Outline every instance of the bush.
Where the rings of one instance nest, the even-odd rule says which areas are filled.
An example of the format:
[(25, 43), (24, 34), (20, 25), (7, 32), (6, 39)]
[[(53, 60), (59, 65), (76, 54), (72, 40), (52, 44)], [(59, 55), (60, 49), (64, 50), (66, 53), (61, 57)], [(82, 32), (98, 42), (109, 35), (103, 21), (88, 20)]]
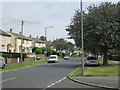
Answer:
[(39, 48), (35, 50), (35, 54), (42, 54), (42, 50)]
[(38, 50), (38, 47), (33, 47), (32, 50), (33, 54), (36, 50), (37, 48)]
[(12, 54), (2, 54), (2, 57), (7, 58), (12, 58)]
[(108, 55), (108, 59), (111, 60), (120, 61), (120, 53), (111, 53)]
[[(18, 58), (19, 57), (20, 59), (21, 55), (20, 53), (9, 53), (5, 52), (7, 53), (2, 53), (2, 57), (7, 58)], [(24, 53), (22, 54), (24, 59), (25, 58), (27, 57), (27, 54)]]

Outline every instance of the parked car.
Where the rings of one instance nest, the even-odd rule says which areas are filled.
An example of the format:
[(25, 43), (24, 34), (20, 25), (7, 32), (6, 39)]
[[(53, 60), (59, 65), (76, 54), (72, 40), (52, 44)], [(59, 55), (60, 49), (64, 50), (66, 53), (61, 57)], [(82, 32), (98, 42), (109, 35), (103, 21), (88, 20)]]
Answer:
[(48, 58), (48, 63), (53, 63), (54, 61), (54, 63), (58, 62), (58, 56), (56, 55), (50, 55), (49, 60)]
[(66, 60), (69, 60), (70, 58), (70, 56), (64, 56), (65, 61)]
[(4, 69), (5, 67), (5, 59), (2, 57), (0, 57), (0, 68)]
[(36, 60), (40, 60), (40, 57), (36, 57)]
[(99, 63), (98, 59), (94, 56), (88, 56), (85, 61), (85, 65), (99, 65)]

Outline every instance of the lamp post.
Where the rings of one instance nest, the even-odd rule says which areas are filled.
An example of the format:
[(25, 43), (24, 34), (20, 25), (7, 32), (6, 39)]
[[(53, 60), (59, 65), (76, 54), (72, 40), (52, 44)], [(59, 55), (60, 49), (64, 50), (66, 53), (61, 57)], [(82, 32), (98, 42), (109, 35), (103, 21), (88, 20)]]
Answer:
[(83, 17), (82, 4), (82, 0), (81, 0), (80, 4), (81, 3), (80, 7), (81, 5), (80, 9), (81, 7), (81, 35), (82, 47), (82, 75), (84, 75), (84, 56), (83, 51), (84, 53), (84, 48), (83, 35)]
[[(49, 27), (45, 27), (45, 40), (46, 38), (45, 42), (47, 45), (46, 41), (47, 43), (47, 30), (48, 28), (52, 28), (54, 26), (47, 26)], [(44, 50), (44, 55), (45, 53), (47, 57), (47, 47), (45, 52)], [(46, 59), (46, 58), (45, 57), (45, 59)]]
[(52, 28), (54, 26), (47, 26), (49, 27), (45, 27), (45, 38), (46, 40), (44, 41), (47, 41), (47, 30), (48, 28)]

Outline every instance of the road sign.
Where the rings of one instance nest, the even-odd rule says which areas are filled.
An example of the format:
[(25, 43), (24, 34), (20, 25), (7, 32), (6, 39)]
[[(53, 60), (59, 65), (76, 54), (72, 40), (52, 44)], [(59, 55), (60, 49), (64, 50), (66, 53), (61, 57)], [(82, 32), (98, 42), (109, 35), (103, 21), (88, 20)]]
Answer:
[(47, 54), (47, 51), (44, 51), (44, 54)]

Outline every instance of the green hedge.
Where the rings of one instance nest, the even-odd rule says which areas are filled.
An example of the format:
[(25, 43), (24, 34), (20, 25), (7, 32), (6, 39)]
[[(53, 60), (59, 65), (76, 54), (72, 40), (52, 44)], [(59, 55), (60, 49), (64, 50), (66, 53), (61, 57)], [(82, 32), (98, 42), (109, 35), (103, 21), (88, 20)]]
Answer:
[[(2, 57), (7, 58), (18, 58), (19, 57), (20, 59), (21, 55), (20, 53), (10, 53), (4, 52), (3, 54), (2, 52)], [(27, 57), (27, 54), (25, 53), (22, 54), (24, 59), (25, 58)]]
[(111, 53), (108, 55), (108, 59), (111, 60), (120, 61), (120, 53)]

